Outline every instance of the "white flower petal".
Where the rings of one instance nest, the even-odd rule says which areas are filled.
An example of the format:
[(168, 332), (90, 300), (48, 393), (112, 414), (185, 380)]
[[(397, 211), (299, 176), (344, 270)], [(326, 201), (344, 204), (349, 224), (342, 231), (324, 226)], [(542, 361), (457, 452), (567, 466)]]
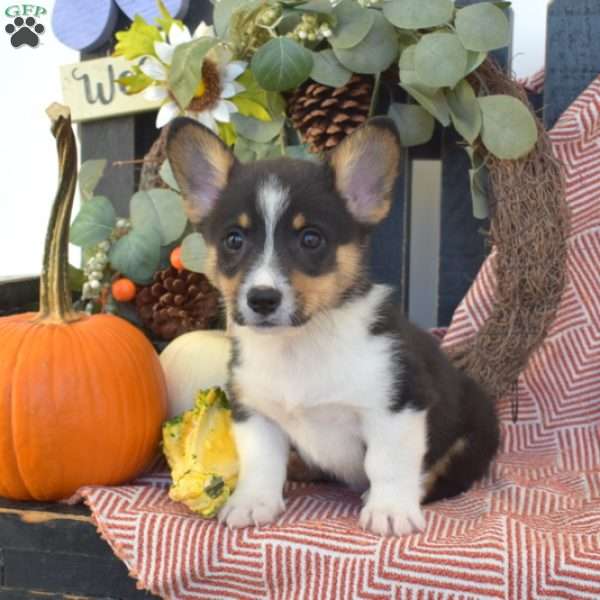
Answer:
[(172, 57), (175, 49), (175, 47), (167, 43), (158, 41), (154, 43), (154, 48), (156, 53), (161, 61), (166, 64), (170, 65), (172, 61)]
[(199, 122), (207, 127), (213, 131), (217, 132), (217, 126), (215, 121), (213, 117), (208, 110), (203, 112), (197, 113), (196, 118)]
[(155, 101), (164, 100), (168, 95), (167, 89), (163, 86), (157, 85), (152, 85), (144, 90), (143, 94), (145, 99), (151, 101)]
[(201, 37), (215, 37), (215, 31), (213, 26), (207, 24), (203, 21), (201, 21), (195, 30), (193, 34), (194, 39)]
[(236, 95), (237, 93), (236, 89), (233, 83), (224, 83), (222, 87), (221, 94), (220, 93), (221, 98), (230, 98)]
[(143, 73), (149, 77), (155, 80), (161, 81), (165, 81), (167, 77), (167, 72), (164, 66), (155, 58), (151, 56), (145, 56), (140, 64), (140, 68)]
[(157, 115), (156, 122), (156, 127), (161, 128), (168, 123), (179, 114), (179, 108), (175, 102), (168, 102), (161, 107)]
[(235, 81), (230, 84), (233, 85), (236, 91), (236, 95), (246, 90), (245, 86)]
[(191, 41), (192, 38), (189, 29), (185, 25), (181, 26), (175, 23), (173, 23), (170, 28), (169, 33), (169, 41), (171, 45), (175, 46)]
[(223, 77), (224, 81), (229, 82), (233, 81), (243, 73), (246, 69), (247, 63), (240, 61), (233, 61), (225, 66), (221, 72)]
[(213, 118), (217, 121), (226, 123), (230, 123), (230, 114), (237, 112), (237, 107), (233, 103), (226, 100), (222, 100), (210, 111)]

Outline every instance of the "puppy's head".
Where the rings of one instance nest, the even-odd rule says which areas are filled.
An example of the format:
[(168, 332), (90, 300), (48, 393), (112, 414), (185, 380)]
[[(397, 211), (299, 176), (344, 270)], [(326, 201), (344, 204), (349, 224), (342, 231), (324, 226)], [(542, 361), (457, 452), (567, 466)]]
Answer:
[(394, 128), (386, 119), (375, 119), (344, 140), (324, 164), (286, 159), (240, 164), (224, 144), (212, 132), (190, 119), (180, 118), (171, 124), (166, 151), (174, 174), (182, 192), (187, 214), (193, 223), (200, 225), (209, 249), (206, 272), (223, 294), (229, 315), (237, 324), (260, 328), (285, 327), (302, 325), (319, 312), (337, 306), (365, 281), (363, 270), (368, 233), (389, 211), (400, 158), (400, 144)]

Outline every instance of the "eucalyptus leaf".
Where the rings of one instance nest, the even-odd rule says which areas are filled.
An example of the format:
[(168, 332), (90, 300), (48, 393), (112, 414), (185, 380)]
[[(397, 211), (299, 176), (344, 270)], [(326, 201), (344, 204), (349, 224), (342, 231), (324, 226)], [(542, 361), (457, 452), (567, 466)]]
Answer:
[(474, 91), (472, 87), (466, 80), (462, 80), (454, 90), (449, 90), (446, 96), (450, 109), (450, 113), (453, 125), (458, 132), (469, 144), (473, 144), (475, 140), (480, 134), (482, 126), (482, 122), (481, 109)]
[(207, 248), (203, 237), (200, 233), (194, 232), (187, 235), (183, 240), (181, 246), (181, 259), (185, 268), (191, 271), (199, 273), (203, 271), (207, 252)]
[(518, 159), (528, 154), (533, 148), (537, 140), (537, 128), (535, 120), (529, 109), (518, 99), (500, 94), (478, 98), (479, 103), (482, 111), (483, 121), (481, 136), (483, 143), (490, 152), (501, 159)]
[(284, 91), (296, 87), (302, 83), (309, 77), (313, 64), (312, 53), (296, 42), (288, 38), (274, 38), (259, 48), (252, 59), (251, 66), (252, 71), (258, 82), (265, 90), (274, 91)]
[(406, 147), (410, 147), (426, 143), (432, 138), (435, 126), (435, 122), (432, 115), (420, 106), (406, 104), (394, 103), (390, 105), (388, 113), (396, 125), (399, 133), (402, 146)]
[(151, 279), (159, 264), (160, 258), (160, 235), (153, 227), (143, 229), (133, 229), (126, 235), (122, 237), (112, 246), (109, 256), (109, 260), (113, 268), (138, 283), (148, 283)]
[(295, 8), (303, 13), (310, 12), (322, 14), (331, 14), (335, 8), (329, 0), (310, 0), (302, 4)]
[(484, 166), (477, 169), (471, 168), (469, 171), (470, 186), (473, 206), (473, 216), (477, 219), (486, 219), (489, 215), (489, 202), (488, 193), (487, 170)]
[(93, 197), (95, 189), (104, 173), (107, 163), (107, 159), (92, 159), (84, 162), (81, 165), (78, 178), (80, 195), (82, 201), (87, 201)]
[(508, 1), (496, 1), (498, 2), (493, 2), (492, 4), (502, 10), (506, 10), (512, 7), (512, 2)]
[(266, 143), (256, 142), (238, 135), (234, 148), (234, 154), (241, 162), (251, 162), (259, 160), (278, 157), (282, 156), (282, 150), (278, 143)]
[(116, 219), (116, 214), (113, 206), (107, 197), (97, 196), (82, 204), (79, 212), (71, 225), (70, 232), (70, 242), (75, 245), (83, 248), (95, 245), (109, 238), (115, 225)]
[(345, 0), (335, 8), (333, 13), (336, 19), (336, 25), (332, 28), (333, 33), (328, 39), (331, 46), (341, 50), (352, 48), (361, 42), (367, 35), (373, 26), (375, 19), (375, 13), (360, 6), (356, 3), (350, 0)]
[(453, 16), (454, 8), (454, 3), (450, 0), (391, 0), (383, 4), (383, 13), (388, 20), (394, 25), (402, 29), (418, 29), (435, 27), (449, 22)]
[(375, 74), (385, 71), (394, 61), (397, 57), (399, 48), (395, 38), (395, 29), (378, 11), (368, 9), (374, 16), (374, 22), (365, 38), (359, 43), (350, 49), (342, 49), (335, 46), (333, 50), (341, 64), (352, 72), (364, 74)]
[(135, 193), (132, 197), (130, 203), (130, 215), (134, 229), (141, 229), (154, 228), (160, 233), (160, 245), (166, 245), (176, 240), (182, 235), (187, 223), (187, 219), (184, 213), (180, 194), (171, 190), (156, 188)]
[(449, 108), (446, 97), (441, 90), (437, 90), (434, 94), (430, 95), (427, 90), (414, 85), (401, 84), (401, 87), (410, 95), (426, 110), (439, 121), (443, 126), (449, 126), (451, 121)]
[(481, 52), (467, 51), (467, 64), (465, 76), (469, 74), (476, 70), (485, 60), (487, 57), (487, 52)]
[(174, 51), (168, 77), (169, 88), (180, 107), (187, 108), (195, 94), (202, 77), (202, 67), (204, 58), (208, 51), (215, 46), (218, 42), (217, 38), (202, 37), (177, 46)]
[(310, 76), (313, 80), (324, 85), (330, 86), (335, 88), (343, 86), (350, 80), (352, 73), (343, 66), (339, 62), (331, 49), (326, 49), (313, 54), (313, 67)]
[(219, 0), (219, 2), (215, 2), (213, 13), (213, 22), (217, 36), (225, 38), (233, 13), (240, 8), (248, 5), (248, 0)]
[(247, 117), (240, 114), (232, 114), (231, 119), (236, 129), (237, 134), (242, 136), (252, 141), (264, 143), (271, 141), (280, 133), (284, 123), (284, 119), (282, 118), (266, 121), (259, 120), (252, 117)]
[(180, 189), (178, 184), (173, 173), (169, 160), (165, 159), (162, 164), (159, 170), (159, 175), (164, 183), (174, 190), (180, 192)]
[(431, 33), (423, 36), (416, 46), (414, 57), (415, 70), (418, 76), (426, 85), (434, 87), (454, 87), (465, 75), (467, 64), (467, 53), (458, 37), (452, 33)]
[(298, 145), (290, 146), (286, 146), (285, 150), (288, 157), (295, 159), (303, 160), (307, 160), (315, 162), (319, 162), (319, 157), (311, 152), (305, 144), (300, 144)]
[(439, 88), (425, 85), (423, 81), (419, 77), (416, 71), (414, 62), (415, 56), (416, 44), (413, 44), (402, 51), (399, 62), (399, 77), (401, 83), (410, 86), (416, 87), (424, 93), (429, 96), (435, 95)]
[(458, 10), (455, 19), (455, 28), (458, 36), (466, 49), (474, 51), (489, 51), (507, 46), (510, 40), (510, 24), (508, 18), (501, 9), (488, 2), (483, 2)]

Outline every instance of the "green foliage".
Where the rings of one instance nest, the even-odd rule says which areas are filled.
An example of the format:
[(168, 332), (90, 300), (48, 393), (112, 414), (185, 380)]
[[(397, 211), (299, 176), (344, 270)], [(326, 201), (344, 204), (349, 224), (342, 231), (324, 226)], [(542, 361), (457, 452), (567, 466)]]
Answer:
[(79, 172), (79, 188), (81, 200), (84, 202), (91, 199), (98, 184), (104, 173), (107, 163), (107, 159), (91, 159), (82, 163)]
[(469, 144), (473, 144), (481, 132), (482, 122), (481, 109), (472, 86), (466, 80), (462, 80), (454, 90), (449, 90), (447, 94), (447, 99), (450, 110), (450, 114), (453, 125), (458, 132)]
[(383, 4), (383, 13), (388, 20), (394, 25), (403, 29), (415, 29), (430, 28), (448, 23), (452, 18), (454, 11), (454, 6), (452, 0), (391, 0)]
[(393, 120), (398, 130), (403, 147), (409, 147), (423, 144), (428, 142), (433, 136), (435, 125), (434, 117), (421, 106), (396, 103), (393, 103), (389, 109), (388, 114)]
[(528, 154), (534, 148), (537, 138), (537, 127), (534, 119), (529, 109), (517, 99), (509, 96), (498, 95), (477, 98), (482, 111), (483, 121), (481, 137), (484, 144), (489, 151), (500, 159), (518, 159)]
[(331, 49), (326, 49), (313, 54), (313, 67), (310, 76), (316, 82), (333, 87), (340, 87), (346, 84), (350, 79), (352, 75), (351, 71), (342, 66)]
[(480, 155), (469, 145), (466, 149), (472, 166), (469, 170), (469, 176), (474, 218), (484, 219), (489, 216), (489, 181), (487, 168)]
[(307, 79), (312, 69), (313, 63), (312, 53), (296, 42), (287, 38), (274, 38), (261, 47), (254, 56), (251, 63), (252, 71), (257, 81), (265, 90), (274, 91), (283, 91), (291, 89), (299, 85)]
[(186, 217), (183, 211), (181, 196), (174, 191), (156, 188), (145, 191), (139, 191), (132, 196), (130, 203), (130, 217), (134, 228), (141, 231), (151, 228), (157, 231), (160, 236), (160, 245), (166, 245), (172, 243), (182, 235), (187, 223)]
[(234, 154), (241, 162), (250, 162), (270, 158), (274, 158), (282, 156), (282, 148), (277, 144), (272, 141), (268, 142), (256, 142), (240, 136), (236, 141), (234, 148)]
[(174, 51), (170, 70), (169, 69), (168, 81), (169, 87), (180, 107), (185, 108), (189, 105), (195, 94), (198, 86), (202, 78), (202, 66), (204, 58), (208, 51), (218, 43), (217, 39), (204, 37), (177, 46)]
[(136, 15), (129, 29), (124, 31), (120, 31), (115, 34), (117, 41), (114, 52), (114, 56), (123, 56), (130, 61), (145, 55), (155, 55), (154, 46), (154, 42), (161, 41), (160, 31), (156, 26), (148, 24), (143, 17)]
[(365, 38), (373, 26), (375, 19), (375, 11), (365, 9), (361, 7), (356, 3), (349, 0), (345, 0), (334, 9), (333, 13), (336, 23), (333, 29), (333, 34), (329, 39), (330, 45), (334, 48), (342, 50), (353, 48)]
[(412, 85), (402, 84), (401, 87), (418, 102), (422, 107), (439, 121), (443, 126), (447, 126), (451, 123), (450, 115), (450, 111), (446, 97), (441, 90), (435, 90), (432, 94), (430, 88), (423, 88), (417, 85)]
[(181, 246), (181, 259), (186, 269), (195, 272), (202, 272), (204, 268), (204, 264), (207, 252), (206, 245), (203, 237), (200, 233), (194, 232), (187, 235), (183, 240)]
[(239, 114), (233, 114), (231, 117), (232, 121), (235, 126), (238, 135), (246, 138), (251, 141), (255, 142), (264, 143), (269, 142), (280, 133), (284, 123), (284, 119), (280, 118), (269, 121), (263, 121), (250, 117)]
[(465, 48), (474, 51), (489, 51), (506, 46), (510, 40), (510, 25), (508, 19), (501, 9), (490, 3), (485, 2), (463, 8), (457, 11), (455, 22), (456, 32)]
[(234, 12), (248, 4), (248, 0), (221, 0), (215, 3), (213, 15), (213, 21), (216, 33), (219, 37), (223, 37), (227, 34), (228, 28)]
[(367, 10), (373, 14), (373, 24), (365, 37), (357, 44), (349, 49), (343, 49), (332, 45), (334, 53), (342, 65), (353, 72), (364, 74), (374, 74), (384, 72), (394, 61), (398, 55), (399, 49), (395, 37), (395, 31), (392, 25), (379, 12), (372, 9)]
[(304, 144), (297, 144), (299, 145), (286, 146), (285, 151), (285, 155), (289, 157), (289, 158), (301, 160), (319, 161), (319, 158), (315, 154), (311, 153), (307, 146)]
[(416, 46), (414, 57), (415, 70), (419, 78), (427, 85), (433, 87), (453, 87), (465, 76), (467, 65), (467, 53), (459, 38), (454, 33), (432, 33), (423, 36)]
[(180, 192), (180, 189), (173, 173), (170, 163), (167, 158), (162, 164), (159, 170), (159, 175), (165, 184), (175, 191)]
[(69, 263), (68, 268), (68, 281), (69, 289), (72, 291), (78, 292), (82, 290), (83, 285), (86, 281), (86, 277), (83, 270), (75, 267)]
[(109, 260), (113, 268), (137, 283), (144, 284), (150, 281), (159, 264), (161, 242), (159, 232), (151, 227), (143, 229), (133, 229), (126, 235), (117, 240), (110, 250)]
[(127, 94), (136, 94), (145, 89), (153, 83), (153, 79), (144, 73), (143, 73), (139, 65), (133, 64), (130, 73), (122, 76), (117, 81), (125, 90)]
[(115, 226), (116, 216), (113, 206), (107, 198), (102, 196), (92, 198), (82, 204), (80, 211), (71, 225), (70, 234), (70, 242), (75, 245), (83, 248), (97, 244), (109, 238)]

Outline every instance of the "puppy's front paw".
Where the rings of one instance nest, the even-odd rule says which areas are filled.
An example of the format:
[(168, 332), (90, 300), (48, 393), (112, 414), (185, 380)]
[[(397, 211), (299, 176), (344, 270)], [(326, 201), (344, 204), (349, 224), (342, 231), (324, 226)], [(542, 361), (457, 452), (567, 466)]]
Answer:
[(284, 503), (282, 498), (276, 495), (272, 497), (258, 494), (252, 494), (241, 492), (234, 492), (234, 493), (219, 513), (218, 518), (219, 522), (224, 523), (231, 528), (238, 528), (261, 525), (271, 523), (279, 516), (284, 509)]
[(361, 511), (359, 523), (362, 528), (378, 535), (401, 535), (423, 530), (425, 526), (425, 520), (417, 497), (414, 502), (401, 498), (385, 500), (377, 500), (371, 496)]

